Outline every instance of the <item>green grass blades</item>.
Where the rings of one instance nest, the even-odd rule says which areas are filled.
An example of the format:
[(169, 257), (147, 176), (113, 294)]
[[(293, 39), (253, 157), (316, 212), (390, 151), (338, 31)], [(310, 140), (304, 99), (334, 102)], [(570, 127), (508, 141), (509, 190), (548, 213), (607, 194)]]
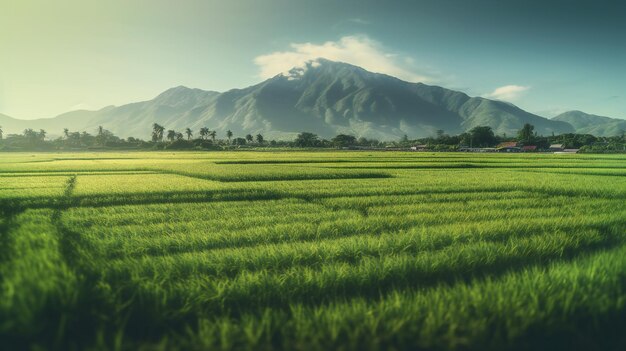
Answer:
[(86, 153), (13, 153), (0, 158), (0, 343), (9, 349), (115, 349), (358, 350), (621, 349), (626, 343), (626, 158), (619, 155), (476, 154), (388, 152), (284, 152)]

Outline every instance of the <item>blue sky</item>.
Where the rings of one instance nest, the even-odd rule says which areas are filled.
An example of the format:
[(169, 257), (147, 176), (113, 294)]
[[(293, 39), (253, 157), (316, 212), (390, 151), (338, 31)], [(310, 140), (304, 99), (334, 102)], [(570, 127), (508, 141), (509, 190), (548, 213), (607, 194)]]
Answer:
[(53, 2), (41, 0), (4, 0), (0, 6), (0, 112), (19, 118), (49, 117), (77, 108), (97, 109), (110, 104), (118, 105), (151, 98), (167, 88), (180, 85), (220, 91), (248, 86), (313, 56), (322, 56), (363, 66), (368, 69), (398, 76), (403, 79), (442, 86), (463, 91), (473, 96), (483, 96), (510, 101), (529, 111), (548, 117), (572, 109), (626, 119), (626, 4), (618, 1), (502, 1), (482, 0), (462, 1), (440, 0), (417, 1), (329, 0), (305, 1), (292, 0), (188, 1), (143, 0), (127, 1), (60, 0)]

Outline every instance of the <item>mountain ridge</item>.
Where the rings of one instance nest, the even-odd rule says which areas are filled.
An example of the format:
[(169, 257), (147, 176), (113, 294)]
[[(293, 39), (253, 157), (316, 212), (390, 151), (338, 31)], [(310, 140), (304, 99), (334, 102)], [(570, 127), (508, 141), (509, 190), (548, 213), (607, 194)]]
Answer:
[(566, 122), (573, 126), (576, 132), (582, 134), (591, 134), (599, 136), (616, 136), (626, 132), (626, 120), (619, 119), (591, 114), (576, 110), (571, 111), (567, 111), (552, 118), (554, 120)]
[(181, 130), (188, 127), (195, 130), (205, 126), (222, 134), (231, 129), (236, 135), (260, 133), (270, 139), (290, 139), (302, 131), (310, 131), (326, 138), (342, 133), (384, 140), (396, 139), (406, 134), (412, 137), (432, 136), (440, 129), (450, 134), (457, 134), (477, 126), (488, 125), (498, 134), (514, 135), (525, 123), (533, 123), (537, 132), (544, 135), (572, 132), (576, 130), (569, 122), (558, 119), (548, 119), (528, 112), (510, 103), (471, 96), (461, 92), (421, 83), (410, 83), (385, 74), (370, 72), (358, 66), (318, 58), (249, 87), (217, 92), (178, 86), (164, 91), (152, 99), (119, 106), (109, 106), (97, 111), (72, 111), (50, 119), (33, 120), (26, 121), (11, 118), (22, 129), (14, 130), (0, 117), (5, 132), (21, 132), (25, 127), (47, 129), (50, 135), (60, 134), (63, 128), (93, 131), (100, 125), (122, 137), (132, 136), (149, 139), (152, 123), (159, 123), (167, 129)]

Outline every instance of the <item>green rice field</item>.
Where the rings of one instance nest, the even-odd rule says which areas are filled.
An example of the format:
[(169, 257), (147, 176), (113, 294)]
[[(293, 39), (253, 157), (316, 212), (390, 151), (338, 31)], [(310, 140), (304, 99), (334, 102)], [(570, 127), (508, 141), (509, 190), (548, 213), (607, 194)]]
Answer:
[(244, 151), (240, 152), (6, 153), (0, 156), (0, 349), (15, 350), (423, 350), (570, 350), (575, 349), (626, 350), (626, 155), (484, 154), (387, 152), (380, 151), (310, 152)]

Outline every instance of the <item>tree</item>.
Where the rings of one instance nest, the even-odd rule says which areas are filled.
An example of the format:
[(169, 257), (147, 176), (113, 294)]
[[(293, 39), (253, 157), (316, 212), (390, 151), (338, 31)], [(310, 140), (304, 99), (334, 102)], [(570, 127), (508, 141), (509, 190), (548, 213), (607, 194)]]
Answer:
[(226, 133), (229, 143), (230, 143), (231, 139), (233, 135), (232, 131), (230, 130), (229, 129)]
[(356, 144), (356, 137), (355, 137), (351, 135), (340, 134), (331, 139), (331, 141), (335, 147), (345, 147), (352, 146)]
[(360, 137), (357, 141), (357, 145), (366, 146), (378, 146), (380, 143), (381, 142), (376, 139), (368, 139), (365, 137)]
[(162, 141), (163, 139), (163, 135), (165, 128), (162, 126), (156, 123), (153, 124), (152, 140), (153, 142)]
[(232, 144), (235, 145), (245, 145), (247, 142), (248, 141), (244, 138), (242, 138), (238, 137), (238, 138), (233, 139)]
[(176, 131), (172, 130), (168, 130), (167, 133), (167, 139), (171, 141), (172, 142), (176, 139), (176, 135), (177, 135)]
[(519, 130), (518, 135), (518, 140), (521, 142), (526, 143), (530, 143), (533, 141), (534, 137), (533, 130), (534, 132), (534, 126), (528, 123), (527, 123)]
[(497, 140), (491, 127), (487, 126), (477, 126), (469, 131), (470, 137), (470, 142), (471, 146), (476, 147), (484, 147), (491, 146), (496, 144)]
[(190, 140), (193, 135), (193, 131), (191, 129), (187, 128), (186, 130), (185, 128), (185, 133), (187, 136), (187, 140)]
[(299, 134), (298, 135), (294, 141), (295, 146), (300, 147), (311, 147), (319, 145), (319, 139), (317, 135), (309, 132), (303, 132)]
[(251, 134), (247, 134), (245, 137), (245, 138), (248, 143), (253, 141), (253, 136)]
[(45, 130), (41, 129), (40, 130), (38, 134), (38, 138), (42, 141), (45, 140), (45, 137), (47, 133)]
[(216, 138), (217, 132), (213, 130), (214, 131), (210, 131), (208, 134), (211, 138), (214, 143)]
[[(263, 144), (264, 142), (264, 140), (263, 135), (259, 134), (256, 135), (256, 140), (258, 144)], [(0, 135), (0, 140), (1, 138), (1, 134)], [(1, 133), (1, 129), (0, 132)]]
[(33, 129), (29, 128), (23, 131), (23, 134), (25, 138), (31, 140), (31, 141), (37, 138), (37, 134)]
[(199, 131), (200, 136), (202, 139), (206, 139), (206, 138), (209, 134), (209, 129), (205, 127), (201, 127)]
[(177, 132), (176, 135), (176, 140), (183, 140), (184, 137), (182, 133), (181, 132)]
[(98, 126), (97, 133), (97, 140), (100, 145), (104, 145), (106, 141), (106, 137), (104, 128), (102, 126)]
[(80, 142), (80, 138), (81, 136), (79, 132), (71, 132), (69, 135), (69, 137), (72, 141), (73, 144), (79, 144)]
[(436, 131), (436, 136), (438, 140), (441, 140), (444, 135), (444, 130), (440, 129)]

